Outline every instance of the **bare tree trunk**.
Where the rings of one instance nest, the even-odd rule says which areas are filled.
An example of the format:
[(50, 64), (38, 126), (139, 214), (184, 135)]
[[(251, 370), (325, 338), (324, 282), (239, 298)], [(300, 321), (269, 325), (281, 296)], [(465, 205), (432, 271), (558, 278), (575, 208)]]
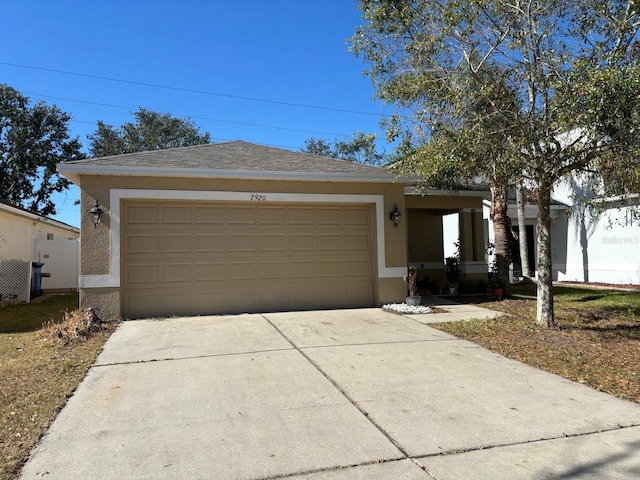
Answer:
[(538, 274), (537, 289), (537, 314), (536, 318), (538, 324), (553, 327), (555, 326), (552, 278), (551, 238), (550, 234), (551, 228), (550, 206), (552, 182), (546, 179), (540, 179), (538, 186), (538, 208), (537, 231)]
[(518, 232), (519, 248), (521, 260), (522, 274), (525, 281), (530, 280), (531, 276), (532, 276), (528, 257), (528, 241), (525, 220), (525, 197), (524, 188), (521, 182), (518, 182), (516, 188), (516, 201), (517, 205), (518, 227), (519, 231)]
[(509, 244), (511, 222), (507, 214), (508, 203), (507, 196), (507, 184), (502, 184), (494, 183), (491, 187), (492, 200), (490, 218), (493, 220), (495, 249), (497, 272), (498, 277), (504, 287), (504, 296), (510, 295), (509, 270), (511, 259)]
[(586, 212), (583, 212), (580, 221), (580, 242), (582, 253), (582, 257), (583, 279), (584, 282), (589, 282), (589, 255), (588, 244), (589, 238), (588, 231), (585, 218)]

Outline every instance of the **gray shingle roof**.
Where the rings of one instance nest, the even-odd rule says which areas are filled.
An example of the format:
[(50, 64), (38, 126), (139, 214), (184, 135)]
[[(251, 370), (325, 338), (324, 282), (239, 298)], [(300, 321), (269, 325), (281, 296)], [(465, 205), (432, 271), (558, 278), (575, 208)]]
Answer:
[(84, 174), (118, 175), (187, 176), (196, 176), (242, 178), (273, 178), (310, 179), (341, 181), (361, 181), (390, 182), (398, 179), (380, 168), (298, 152), (240, 141), (231, 141), (190, 147), (151, 151), (66, 162), (58, 165), (58, 171), (69, 177)]

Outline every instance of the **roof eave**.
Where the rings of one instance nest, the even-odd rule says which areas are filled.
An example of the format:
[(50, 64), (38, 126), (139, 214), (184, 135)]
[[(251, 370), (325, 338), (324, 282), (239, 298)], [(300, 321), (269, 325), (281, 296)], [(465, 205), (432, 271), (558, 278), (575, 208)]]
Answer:
[(77, 185), (82, 175), (165, 177), (202, 178), (271, 180), (310, 181), (353, 182), (392, 183), (414, 183), (413, 179), (405, 178), (387, 174), (361, 174), (347, 173), (272, 171), (242, 170), (166, 168), (115, 167), (103, 166), (72, 165), (63, 163), (57, 165), (57, 171)]
[(476, 197), (487, 199), (490, 199), (490, 192), (482, 190), (454, 190), (432, 189), (424, 190), (412, 189), (410, 185), (405, 188), (405, 195), (424, 196), (453, 196)]
[(26, 218), (30, 220), (51, 224), (59, 228), (65, 229), (71, 231), (75, 233), (80, 234), (80, 229), (71, 225), (65, 223), (46, 216), (40, 215), (9, 205), (0, 202), (0, 209), (9, 213)]

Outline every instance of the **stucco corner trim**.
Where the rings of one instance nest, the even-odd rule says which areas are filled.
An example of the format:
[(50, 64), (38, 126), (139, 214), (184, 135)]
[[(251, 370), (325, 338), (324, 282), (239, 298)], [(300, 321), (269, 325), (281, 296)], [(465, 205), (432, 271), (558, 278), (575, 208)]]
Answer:
[(118, 275), (117, 279), (114, 275), (108, 274), (103, 275), (80, 275), (79, 280), (79, 288), (106, 288), (119, 287), (120, 280)]

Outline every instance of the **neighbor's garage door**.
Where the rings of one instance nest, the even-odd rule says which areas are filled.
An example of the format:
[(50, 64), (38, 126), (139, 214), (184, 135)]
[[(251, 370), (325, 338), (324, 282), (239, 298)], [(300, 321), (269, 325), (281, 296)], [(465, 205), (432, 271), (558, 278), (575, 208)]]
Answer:
[(154, 202), (132, 201), (123, 203), (121, 245), (123, 315), (130, 318), (192, 314), (228, 313), (321, 308), (372, 306), (374, 301), (373, 282), (371, 207), (364, 205), (309, 205), (190, 202)]

